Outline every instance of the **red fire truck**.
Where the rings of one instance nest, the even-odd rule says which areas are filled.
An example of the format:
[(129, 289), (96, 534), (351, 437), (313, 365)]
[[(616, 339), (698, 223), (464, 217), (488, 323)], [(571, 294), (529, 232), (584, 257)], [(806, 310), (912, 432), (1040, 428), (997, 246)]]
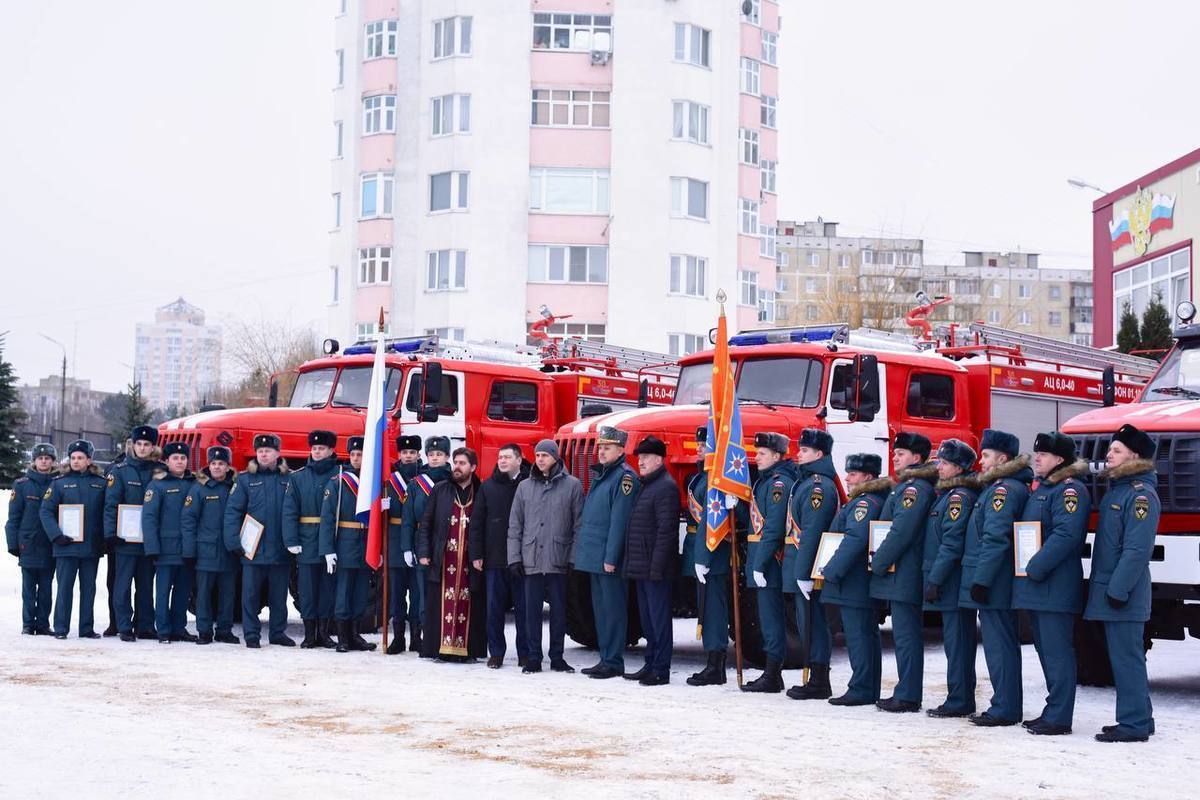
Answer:
[[(747, 448), (752, 454), (754, 434), (766, 430), (783, 433), (794, 443), (802, 428), (813, 426), (829, 430), (835, 441), (833, 457), (839, 469), (850, 452), (875, 452), (889, 464), (889, 446), (898, 430), (924, 433), (936, 444), (946, 437), (960, 438), (977, 448), (983, 428), (996, 427), (1015, 433), (1027, 447), (1037, 432), (1057, 429), (1074, 416), (1105, 405), (1132, 402), (1156, 365), (1144, 359), (974, 323), (964, 331), (950, 326), (930, 341), (837, 324), (743, 332), (729, 339)], [(712, 350), (682, 358), (674, 402), (670, 407), (631, 409), (579, 420), (561, 428), (557, 437), (570, 470), (586, 484), (594, 457), (598, 427), (614, 425), (629, 433), (629, 453), (647, 434), (661, 437), (668, 446), (668, 467), (682, 490), (694, 472), (696, 456), (695, 430), (706, 423), (710, 391)], [(586, 582), (572, 581), (569, 623), (572, 637), (585, 644), (594, 640)], [(744, 650), (752, 661), (761, 653), (751, 592), (742, 592)], [(693, 593), (685, 587), (677, 593), (676, 608), (686, 613)], [(789, 662), (794, 664), (800, 649), (794, 629), (790, 633)], [(636, 642), (637, 626), (632, 624), (630, 637)]]

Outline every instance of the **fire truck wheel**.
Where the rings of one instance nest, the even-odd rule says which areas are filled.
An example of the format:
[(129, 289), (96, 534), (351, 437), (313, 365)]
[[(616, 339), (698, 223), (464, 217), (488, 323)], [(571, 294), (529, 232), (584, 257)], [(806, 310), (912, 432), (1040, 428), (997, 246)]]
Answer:
[[(570, 570), (567, 577), (567, 634), (572, 640), (588, 649), (595, 649), (598, 644), (591, 602), (590, 579), (588, 574)], [(634, 585), (630, 581), (627, 605), (628, 618), (627, 627), (627, 648), (636, 644), (643, 638)]]
[(1115, 685), (1107, 652), (1103, 624), (1097, 621), (1087, 620), (1077, 620), (1075, 627), (1075, 645), (1077, 665), (1077, 681), (1079, 685), (1106, 687)]

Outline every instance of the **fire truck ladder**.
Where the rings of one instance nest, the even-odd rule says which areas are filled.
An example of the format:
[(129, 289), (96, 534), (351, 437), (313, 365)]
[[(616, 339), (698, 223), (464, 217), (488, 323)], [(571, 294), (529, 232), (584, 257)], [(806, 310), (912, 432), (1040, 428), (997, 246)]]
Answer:
[(572, 336), (558, 341), (558, 360), (566, 362), (578, 359), (600, 368), (619, 370), (635, 373), (665, 376), (673, 376), (678, 374), (677, 358), (670, 355), (581, 339)]
[[(1007, 329), (980, 323), (970, 323), (969, 332), (978, 336), (981, 343), (1016, 348), (1024, 355), (1032, 358), (1099, 370), (1112, 366), (1118, 373), (1148, 380), (1158, 366), (1157, 362), (1149, 359), (1083, 345), (1071, 344), (1047, 337), (1018, 333)], [(939, 335), (948, 335), (948, 326), (940, 326)], [(952, 345), (970, 344), (968, 342), (951, 342)]]

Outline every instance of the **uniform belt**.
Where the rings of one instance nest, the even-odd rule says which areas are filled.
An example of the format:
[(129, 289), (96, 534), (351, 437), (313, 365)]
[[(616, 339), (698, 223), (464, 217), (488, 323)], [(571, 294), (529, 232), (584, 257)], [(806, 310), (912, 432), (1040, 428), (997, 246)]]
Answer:
[(363, 523), (357, 522), (353, 522), (343, 521), (338, 523), (339, 528), (362, 530), (366, 527)]
[(309, 516), (310, 517), (299, 517), (299, 524), (320, 524), (322, 518)]
[(389, 524), (394, 524), (399, 525), (403, 523), (403, 520), (399, 518), (389, 517), (388, 520)]

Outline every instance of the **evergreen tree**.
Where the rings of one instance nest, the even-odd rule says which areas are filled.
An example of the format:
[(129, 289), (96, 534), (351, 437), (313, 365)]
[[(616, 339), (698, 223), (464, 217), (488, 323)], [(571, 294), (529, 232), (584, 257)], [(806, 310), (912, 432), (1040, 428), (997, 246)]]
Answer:
[(138, 426), (148, 424), (151, 418), (151, 413), (143, 396), (140, 382), (136, 382), (127, 385), (126, 390), (119, 395), (121, 402), (121, 412), (116, 429), (112, 431), (114, 443), (114, 449), (120, 452), (122, 448), (122, 444), (129, 436), (132, 429)]
[(1141, 339), (1139, 329), (1139, 321), (1130, 304), (1126, 303), (1123, 308), (1116, 340), (1117, 348), (1120, 352), (1128, 353), (1141, 348)]
[(27, 415), (21, 406), (16, 386), (16, 379), (12, 364), (3, 358), (4, 337), (0, 335), (0, 487), (10, 487), (13, 481), (22, 475), (26, 459), (20, 436)]
[(1173, 344), (1174, 340), (1169, 313), (1162, 302), (1161, 294), (1156, 294), (1147, 307), (1142, 318), (1140, 332), (1140, 345), (1142, 349), (1162, 351), (1149, 356), (1160, 360)]

